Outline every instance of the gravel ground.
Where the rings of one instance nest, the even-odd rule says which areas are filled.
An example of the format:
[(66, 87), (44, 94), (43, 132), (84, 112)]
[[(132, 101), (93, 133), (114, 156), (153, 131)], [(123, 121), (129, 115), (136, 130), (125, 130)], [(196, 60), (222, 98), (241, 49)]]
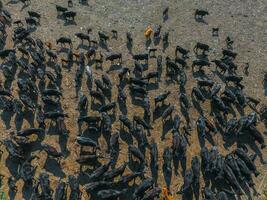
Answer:
[[(131, 32), (134, 36), (134, 43), (133, 52), (144, 52), (146, 48), (145, 43), (144, 32), (147, 26), (161, 24), (163, 32), (169, 31), (170, 46), (163, 52), (161, 42), (157, 47), (160, 54), (174, 56), (174, 49), (177, 44), (191, 50), (189, 66), (194, 58), (192, 50), (197, 41), (209, 44), (212, 49), (210, 53), (210, 59), (219, 58), (221, 50), (225, 45), (225, 39), (229, 34), (234, 40), (234, 48), (238, 55), (236, 62), (239, 67), (239, 74), (243, 74), (242, 69), (246, 62), (250, 62), (250, 75), (244, 78), (245, 91), (247, 95), (261, 99), (262, 103), (267, 103), (266, 94), (262, 85), (263, 72), (267, 70), (266, 64), (267, 60), (267, 0), (259, 0), (251, 1), (247, 0), (209, 1), (184, 0), (178, 1), (172, 0), (168, 1), (152, 0), (89, 0), (89, 6), (81, 5), (75, 0), (72, 10), (77, 11), (76, 24), (66, 25), (63, 20), (57, 18), (55, 4), (67, 6), (66, 1), (58, 1), (52, 0), (40, 1), (32, 0), (31, 5), (21, 10), (22, 4), (9, 3), (6, 7), (12, 14), (13, 19), (24, 19), (29, 9), (41, 13), (41, 26), (32, 34), (44, 41), (50, 41), (55, 44), (55, 40), (61, 36), (68, 36), (74, 39), (74, 48), (79, 44), (79, 40), (73, 36), (77, 32), (84, 32), (89, 28), (93, 28), (93, 35), (97, 36), (97, 31), (102, 30), (110, 33), (112, 29), (118, 30), (119, 39), (108, 41), (109, 51), (123, 52), (123, 66), (132, 66), (132, 61), (126, 47), (126, 31)], [(79, 166), (74, 162), (79, 154), (79, 149), (75, 141), (78, 130), (76, 119), (79, 115), (76, 110), (77, 101), (75, 97), (74, 80), (76, 65), (69, 72), (64, 68), (62, 85), (63, 91), (62, 106), (70, 118), (64, 120), (70, 133), (66, 146), (59, 145), (59, 137), (52, 134), (46, 136), (45, 141), (61, 150), (67, 155), (61, 162), (62, 170), (57, 166), (51, 167), (51, 163), (46, 163), (46, 154), (42, 152), (37, 154), (42, 158), (32, 164), (38, 166), (37, 176), (44, 167), (49, 172), (52, 186), (55, 186), (60, 177), (65, 179), (67, 175), (79, 172)], [(173, 91), (167, 102), (175, 104), (175, 112), (181, 115), (178, 99), (178, 86), (173, 84), (168, 85), (162, 80), (157, 90), (153, 90), (149, 93), (151, 102), (154, 96), (167, 89)], [(194, 109), (190, 109), (191, 124), (194, 130), (190, 139), (191, 144), (188, 150), (187, 168), (190, 167), (191, 156), (198, 154), (200, 149), (195, 130), (195, 121), (199, 115)], [(153, 123), (154, 129), (150, 138), (155, 138), (159, 146), (159, 155), (162, 155), (164, 147), (171, 145), (171, 136), (169, 132), (164, 141), (159, 140), (162, 133), (162, 121), (158, 119)], [(267, 169), (257, 157), (256, 161), (263, 175), (255, 180), (257, 187), (261, 193), (267, 188), (266, 179)], [(194, 12), (196, 8), (209, 10), (210, 15), (204, 18), (207, 24), (197, 23), (194, 19)], [(182, 184), (181, 171), (176, 177), (173, 173), (171, 190), (174, 194)], [(128, 96), (128, 115), (130, 119), (135, 113), (142, 116), (143, 112), (139, 107), (130, 104), (131, 100)], [(6, 137), (9, 131), (14, 129), (15, 117), (13, 117), (9, 127), (5, 127), (5, 123), (0, 123), (1, 137)], [(21, 193), (23, 184), (21, 180), (17, 182), (18, 192), (14, 199), (28, 199), (27, 192)], [(188, 95), (195, 83), (191, 70), (187, 70), (188, 80), (186, 87)], [(0, 172), (8, 177), (10, 171), (4, 163), (8, 153), (4, 153), (1, 162)], [(221, 152), (226, 153), (221, 136), (213, 136)], [(165, 23), (162, 19), (162, 11), (165, 6), (169, 6), (169, 18)], [(159, 182), (162, 187), (165, 185), (160, 162)], [(149, 60), (149, 71), (155, 71), (156, 60)], [(219, 28), (219, 37), (212, 37), (212, 30), (215, 26)], [(84, 77), (81, 91), (89, 97)], [(113, 84), (118, 83), (116, 72), (110, 72)], [(107, 145), (102, 135), (98, 140), (104, 150)], [(205, 103), (203, 107), (207, 116), (209, 113), (209, 103)], [(122, 139), (121, 144), (122, 153), (127, 147), (126, 142)], [(117, 89), (113, 87), (113, 100), (116, 100)], [(25, 120), (21, 127), (25, 128), (31, 125)], [(104, 62), (104, 70), (108, 69), (110, 63)], [(98, 77), (103, 73), (98, 70), (93, 70)], [(118, 161), (126, 160), (123, 152)], [(114, 132), (120, 125), (116, 122), (113, 127)], [(12, 83), (12, 90), (16, 91), (16, 84)], [(266, 150), (262, 150), (263, 156), (266, 160)], [(265, 129), (261, 123), (259, 127), (261, 131)], [(12, 42), (8, 42), (7, 47), (11, 46)], [(174, 195), (174, 200), (181, 198)], [(3, 187), (7, 195), (8, 189)], [(207, 72), (212, 76), (212, 71)], [(83, 199), (88, 199), (85, 194)], [(54, 44), (53, 48), (59, 48)], [(4, 0), (4, 5), (8, 2)], [(207, 146), (211, 146), (208, 142)]]

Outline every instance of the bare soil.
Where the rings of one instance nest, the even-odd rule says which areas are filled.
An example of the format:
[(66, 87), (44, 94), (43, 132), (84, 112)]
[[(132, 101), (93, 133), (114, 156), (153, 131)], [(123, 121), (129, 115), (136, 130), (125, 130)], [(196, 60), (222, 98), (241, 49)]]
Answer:
[[(41, 13), (41, 24), (32, 35), (46, 41), (54, 43), (53, 48), (59, 50), (59, 46), (55, 45), (55, 40), (61, 36), (72, 37), (75, 49), (81, 42), (73, 35), (78, 32), (86, 32), (87, 28), (92, 28), (94, 37), (98, 38), (97, 33), (100, 29), (111, 34), (112, 29), (117, 30), (119, 38), (108, 41), (108, 47), (110, 51), (123, 53), (123, 66), (132, 67), (133, 63), (131, 56), (126, 47), (126, 31), (132, 32), (134, 39), (133, 53), (140, 53), (146, 50), (144, 32), (147, 26), (161, 24), (163, 32), (169, 31), (169, 47), (163, 52), (161, 43), (156, 46), (158, 50), (157, 55), (162, 54), (164, 59), (167, 55), (174, 58), (174, 51), (177, 44), (191, 50), (189, 62), (189, 67), (194, 57), (192, 50), (197, 41), (209, 44), (212, 49), (209, 55), (210, 60), (221, 57), (221, 49), (225, 47), (225, 39), (229, 34), (234, 40), (234, 49), (238, 54), (236, 61), (239, 67), (238, 72), (243, 75), (243, 65), (248, 61), (250, 65), (249, 76), (244, 76), (245, 94), (260, 99), (262, 103), (267, 103), (266, 92), (262, 84), (263, 72), (267, 70), (266, 64), (267, 60), (267, 0), (261, 0), (251, 1), (247, 0), (209, 1), (184, 0), (180, 1), (168, 0), (89, 0), (89, 5), (81, 5), (75, 0), (72, 10), (77, 11), (76, 24), (66, 25), (63, 20), (57, 18), (55, 5), (67, 6), (67, 2), (60, 0), (32, 1), (30, 5), (22, 10), (22, 3), (12, 4), (5, 0), (3, 2), (8, 11), (12, 13), (13, 20), (24, 19), (27, 15), (27, 11), (32, 10)], [(79, 146), (75, 142), (78, 131), (78, 126), (76, 120), (78, 116), (77, 106), (78, 100), (75, 96), (74, 79), (77, 65), (74, 65), (70, 72), (66, 69), (62, 69), (63, 76), (62, 85), (63, 98), (61, 100), (62, 107), (69, 117), (64, 120), (70, 133), (65, 147), (59, 144), (59, 136), (54, 134), (46, 134), (45, 141), (65, 153), (66, 157), (62, 161), (60, 166), (46, 159), (46, 154), (42, 151), (37, 153), (40, 158), (32, 163), (37, 167), (36, 178), (43, 169), (49, 172), (52, 188), (55, 188), (57, 181), (61, 178), (65, 179), (68, 175), (79, 173), (79, 166), (75, 161), (79, 153)], [(167, 89), (172, 92), (166, 103), (175, 104), (175, 113), (179, 114), (183, 119), (178, 98), (180, 87), (176, 84), (167, 84), (165, 80), (165, 68), (163, 68), (163, 75), (158, 89), (149, 91), (149, 96), (153, 110), (154, 108), (153, 97)], [(158, 144), (160, 157), (159, 180), (160, 187), (164, 187), (165, 183), (162, 173), (162, 156), (164, 148), (171, 145), (171, 132), (167, 133), (165, 141), (160, 139), (163, 130), (161, 118), (157, 118), (153, 123), (154, 128), (148, 140), (155, 138)], [(187, 168), (190, 168), (191, 157), (199, 154), (200, 148), (197, 135), (195, 122), (199, 115), (195, 109), (191, 107), (190, 112), (191, 125), (193, 129), (187, 154)], [(257, 157), (256, 162), (262, 174), (255, 181), (260, 193), (267, 189), (266, 180), (267, 169)], [(127, 135), (120, 138), (121, 154), (118, 161), (118, 165), (127, 160), (127, 144), (129, 137), (133, 144), (136, 144), (135, 138)], [(12, 171), (7, 166), (6, 159), (8, 155), (5, 151), (1, 159), (0, 172), (5, 175), (4, 182), (4, 191), (8, 196), (7, 179)], [(175, 199), (181, 199), (176, 194), (183, 182), (180, 167), (178, 177), (173, 174), (171, 188)], [(127, 96), (128, 116), (130, 120), (134, 114), (143, 116), (143, 109), (132, 104), (130, 96)], [(199, 23), (194, 20), (194, 12), (196, 8), (209, 10), (210, 15), (204, 18), (207, 24)], [(15, 129), (15, 115), (10, 119), (10, 127), (6, 127), (5, 123), (0, 122), (1, 138), (7, 137), (9, 132)], [(116, 100), (118, 79), (117, 72), (112, 70), (109, 74), (114, 86), (112, 92), (112, 100)], [(213, 138), (219, 149), (224, 154), (228, 153), (234, 145), (226, 151), (221, 134), (216, 134)], [(20, 179), (17, 183), (18, 191), (14, 199), (28, 199), (23, 183)], [(187, 74), (188, 80), (186, 86), (187, 94), (191, 94), (191, 89), (195, 86), (196, 82), (189, 68)], [(169, 6), (169, 18), (165, 23), (162, 19), (162, 11), (165, 6)], [(156, 70), (156, 59), (150, 59), (147, 72)], [(85, 74), (81, 90), (90, 99), (88, 90), (86, 86), (86, 79)], [(206, 116), (209, 116), (210, 105), (207, 100), (202, 106)], [(98, 140), (103, 150), (107, 149), (106, 140), (101, 136)], [(219, 37), (212, 37), (212, 28), (219, 27)], [(101, 77), (102, 71), (94, 68), (95, 77)], [(109, 70), (110, 62), (104, 62), (103, 71)], [(113, 133), (120, 126), (117, 120), (113, 125)], [(12, 90), (15, 94), (17, 89), (16, 81), (13, 81)], [(29, 121), (24, 120), (22, 128), (30, 127)], [(7, 48), (12, 46), (11, 36), (9, 33)], [(259, 127), (262, 132), (267, 129), (260, 123)], [(210, 76), (214, 76), (213, 70), (206, 70)], [(261, 152), (266, 160), (266, 148)], [(145, 156), (149, 159), (149, 150)], [(84, 192), (84, 199), (89, 199)], [(11, 33), (13, 26), (7, 30)], [(78, 53), (84, 50), (73, 50)], [(108, 53), (103, 48), (101, 52)], [(120, 112), (117, 107), (117, 117)], [(210, 148), (210, 143), (206, 142)]]

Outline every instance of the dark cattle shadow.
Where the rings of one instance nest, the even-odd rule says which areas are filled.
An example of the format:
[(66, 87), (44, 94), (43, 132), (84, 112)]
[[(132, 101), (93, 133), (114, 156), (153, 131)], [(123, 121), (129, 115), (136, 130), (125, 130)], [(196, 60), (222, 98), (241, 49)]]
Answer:
[[(232, 189), (230, 185), (224, 178), (222, 179), (223, 178), (216, 179), (211, 175), (209, 173), (211, 185), (211, 188), (214, 192), (214, 190), (219, 191), (224, 191), (227, 195), (227, 197), (231, 200), (236, 200), (235, 194), (236, 193), (232, 192)], [(207, 188), (210, 185), (206, 185)]]
[(131, 134), (132, 133), (130, 133), (123, 129), (121, 129), (120, 132), (120, 138), (129, 145), (132, 144), (133, 144), (133, 138)]
[(195, 109), (197, 110), (200, 115), (201, 115), (205, 114), (203, 113), (203, 109), (202, 109), (200, 104), (199, 101), (195, 100), (194, 96), (193, 98), (192, 96), (192, 103)]
[(181, 166), (182, 171), (182, 175), (184, 178), (186, 171), (186, 162), (187, 160), (186, 156), (180, 155), (173, 155), (173, 162), (175, 174), (176, 176), (178, 175), (178, 171), (180, 164)]
[[(135, 158), (137, 160), (132, 159), (130, 155), (130, 153), (128, 157), (129, 160), (128, 165), (129, 169), (133, 172), (142, 172), (144, 169), (145, 166), (142, 162), (141, 164), (139, 160)], [(133, 158), (135, 157), (133, 156), (132, 156)]]
[(119, 144), (114, 150), (110, 152), (110, 154), (111, 160), (110, 158), (111, 162), (111, 168), (114, 169), (115, 169), (119, 156), (119, 151), (120, 153), (119, 148)]
[(167, 78), (166, 80), (165, 78), (165, 82), (167, 86), (171, 84), (175, 84), (177, 81), (177, 75), (173, 74), (169, 74)]
[(163, 112), (167, 109), (169, 105), (163, 104), (159, 107), (160, 106), (155, 107), (155, 110), (153, 112), (153, 122), (162, 116)]
[(82, 82), (81, 83), (82, 79), (82, 76), (81, 79), (79, 79), (75, 80), (75, 94), (76, 94), (75, 98), (78, 98), (80, 90), (81, 90)]
[(9, 171), (12, 176), (16, 178), (15, 179), (19, 177), (18, 171), (20, 162), (19, 161), (19, 160), (14, 159), (9, 156), (6, 158), (5, 165)]
[(87, 116), (88, 108), (87, 106), (85, 110), (83, 110), (79, 111), (79, 117)]
[(89, 59), (87, 65), (89, 65), (91, 68), (95, 63), (96, 65), (96, 63), (95, 59)]
[(89, 127), (83, 131), (82, 135), (83, 137), (87, 137), (93, 140), (98, 143), (98, 140), (100, 136), (101, 136), (100, 131), (95, 132), (95, 128), (94, 130)]
[(147, 87), (148, 92), (150, 90), (155, 90), (159, 88), (159, 83), (157, 81), (153, 83), (149, 83)]
[(25, 63), (29, 63), (29, 57), (28, 57), (23, 54), (22, 54), (20, 58), (18, 59), (24, 62)]
[(233, 145), (234, 145), (234, 144), (236, 140), (236, 135), (232, 135), (225, 133), (225, 131), (223, 129), (222, 123), (221, 125), (217, 120), (213, 121), (215, 122), (214, 124), (216, 128), (217, 132), (217, 133), (221, 134), (222, 138), (223, 138), (224, 144), (223, 144), (225, 149), (227, 149)]
[(209, 62), (208, 55), (203, 53), (199, 54), (195, 54), (197, 59), (201, 60), (205, 60), (205, 61)]
[(38, 84), (38, 88), (40, 92), (44, 91), (45, 89), (45, 81), (42, 79), (41, 79)]
[(148, 40), (147, 38), (145, 45), (147, 49), (151, 44), (152, 42), (150, 38)]
[(96, 111), (100, 110), (98, 109), (104, 104), (99, 103), (95, 103), (95, 101), (92, 101), (91, 105), (91, 109)]
[(238, 104), (236, 104), (236, 108), (240, 115), (243, 116), (245, 115), (244, 107), (243, 107)]
[(217, 122), (219, 121), (215, 120), (214, 121), (214, 125), (216, 129), (217, 133), (216, 131), (215, 134), (219, 133), (223, 138), (224, 141), (225, 133), (225, 132), (222, 125)]
[(136, 93), (130, 92), (131, 98), (132, 101), (131, 101), (133, 105), (140, 106), (140, 108), (143, 104), (144, 95)]
[(227, 122), (227, 115), (223, 113), (221, 113), (220, 109), (219, 111), (215, 104), (212, 102), (210, 102), (210, 107), (211, 109), (210, 116), (213, 116), (218, 122), (219, 124), (220, 122), (221, 126), (226, 126)]
[[(22, 78), (23, 79), (28, 78), (28, 74), (23, 70), (18, 70), (17, 78), (18, 76), (18, 78)], [(24, 59), (21, 59), (22, 62), (25, 62), (26, 65), (29, 64), (29, 61)]]
[(4, 37), (0, 38), (0, 50), (3, 50), (5, 46), (6, 42), (6, 40), (7, 36), (2, 36)]
[(195, 199), (199, 199), (200, 192), (199, 188), (200, 190), (200, 183), (195, 183), (197, 184), (193, 184), (192, 187), (193, 192)]
[(256, 154), (259, 158), (261, 163), (263, 164), (267, 164), (266, 160), (265, 160), (261, 151), (258, 146), (257, 146), (255, 142), (251, 142), (255, 140), (251, 139), (250, 139), (248, 143), (248, 144), (250, 147)]
[(201, 148), (205, 147), (205, 137), (204, 139), (202, 135), (198, 133), (198, 136), (199, 144)]
[(5, 127), (7, 130), (11, 128), (10, 123), (11, 120), (13, 115), (14, 115), (14, 112), (10, 111), (6, 111), (8, 110), (5, 111), (1, 113), (1, 118), (5, 125)]
[(243, 132), (237, 136), (236, 136), (235, 140), (236, 139), (237, 146), (249, 146), (252, 150), (253, 151), (254, 151), (257, 156), (258, 157), (259, 157), (262, 164), (266, 164), (266, 162), (263, 157), (263, 155), (261, 151), (257, 145), (255, 141), (255, 137), (254, 139), (250, 134), (251, 133), (245, 132)]
[(154, 42), (155, 47), (156, 46), (160, 43), (161, 37), (159, 36), (160, 37), (155, 37), (153, 42)]
[(142, 76), (142, 72), (144, 71), (140, 71), (136, 69), (138, 68), (134, 68), (133, 73), (136, 78), (141, 78)]
[(31, 33), (36, 31), (37, 30), (37, 26), (28, 25), (28, 29)]
[(46, 135), (57, 135), (57, 129), (56, 122), (52, 120), (50, 122), (46, 133), (48, 134)]
[(112, 89), (105, 88), (103, 92), (104, 96), (107, 97), (108, 100), (111, 101), (112, 93)]
[(216, 145), (214, 140), (213, 139), (211, 132), (207, 132), (206, 134), (206, 138), (209, 143), (213, 146)]
[(164, 140), (166, 135), (167, 135), (168, 132), (172, 129), (173, 123), (173, 119), (171, 118), (167, 120), (166, 119), (163, 123), (163, 126), (162, 131), (161, 140)]
[(47, 62), (47, 65), (50, 67), (52, 67), (57, 63), (51, 59), (50, 58)]
[(193, 192), (191, 186), (189, 189), (185, 191), (182, 195), (182, 200), (193, 200)]
[(57, 19), (64, 20), (65, 19), (63, 15), (64, 14), (61, 14), (59, 15), (58, 13), (57, 18)]
[(35, 141), (31, 143), (27, 146), (24, 148), (28, 148), (26, 150), (31, 152), (40, 151), (42, 150), (42, 148), (41, 144), (45, 137), (45, 134), (40, 134), (42, 135), (38, 135), (38, 139)]
[(61, 107), (60, 104), (60, 102), (59, 102), (55, 104), (44, 104), (43, 108), (44, 112), (46, 112), (58, 110), (59, 107)]
[(166, 15), (163, 16), (163, 22), (167, 21), (169, 17), (167, 13)]
[(213, 74), (217, 75), (218, 79), (219, 77), (221, 81), (224, 82), (225, 82), (225, 79), (223, 74), (218, 72), (217, 69), (216, 71), (212, 71)]
[(90, 46), (88, 45), (82, 44), (82, 43), (78, 45), (76, 49), (78, 50), (79, 49), (89, 50)]
[(103, 71), (103, 62), (95, 62), (95, 68), (96, 70), (100, 70)]
[(110, 145), (111, 131), (105, 130), (103, 130), (102, 133), (104, 139), (105, 139), (108, 149), (107, 147), (107, 152), (111, 151), (110, 150)]
[(16, 195), (16, 192), (10, 189), (9, 188), (8, 195), (8, 196), (10, 200), (14, 200)]
[(180, 160), (179, 156), (173, 155), (173, 162), (174, 170), (176, 177), (179, 173), (178, 172)]
[(159, 74), (158, 78), (158, 82), (161, 82), (162, 70), (162, 66), (157, 66), (157, 70)]
[(68, 60), (67, 65), (63, 65), (62, 63), (62, 67), (63, 67), (69, 71), (67, 72), (70, 72), (72, 67), (74, 63), (73, 61), (69, 61)]
[(60, 135), (59, 138), (59, 143), (61, 151), (64, 155), (64, 157), (69, 157), (67, 156), (71, 153), (70, 152), (67, 147), (68, 137), (64, 135)]
[(165, 51), (169, 46), (169, 42), (167, 40), (166, 44), (164, 41), (163, 46), (163, 52), (165, 52)]
[(229, 114), (232, 114), (233, 117), (236, 117), (236, 113), (232, 105), (233, 104), (226, 103), (224, 104), (228, 107), (227, 108)]
[(132, 54), (132, 44), (129, 42), (127, 42), (126, 46), (129, 52), (129, 54), (133, 55)]
[(93, 79), (89, 77), (87, 77), (86, 81), (86, 85), (88, 90), (91, 91), (93, 87)]
[(62, 45), (61, 45), (59, 50), (57, 50), (57, 54), (64, 53), (68, 53), (69, 49), (70, 48), (65, 47), (65, 44), (64, 46)]
[(121, 65), (113, 64), (111, 65), (110, 65), (109, 69), (105, 72), (108, 73), (113, 71), (117, 71), (122, 69), (122, 66)]
[(149, 113), (145, 111), (144, 114), (144, 118), (143, 116), (144, 120), (148, 123), (147, 124), (151, 125), (151, 115), (150, 111)]
[(204, 138), (203, 137), (201, 134), (198, 134), (198, 139), (200, 147), (203, 148), (205, 145), (205, 139), (207, 139), (207, 140), (210, 144), (214, 146), (215, 145), (215, 141), (214, 141), (211, 133), (210, 132), (206, 132), (206, 134)]
[(182, 172), (182, 176), (184, 177), (186, 173), (186, 164), (187, 160), (186, 156), (181, 156), (180, 160), (181, 164)]
[(114, 111), (110, 114), (108, 114), (111, 119), (111, 124), (113, 124), (116, 120), (116, 110), (112, 110)]
[(32, 110), (25, 110), (23, 114), (24, 118), (30, 125), (30, 127), (34, 127), (34, 115)]
[(194, 70), (193, 73), (192, 72), (194, 78), (206, 79), (210, 79), (209, 78), (205, 73), (202, 73), (204, 72), (199, 70), (197, 71)]
[(4, 88), (8, 90), (10, 87), (11, 89), (11, 87), (13, 80), (14, 79), (7, 78), (4, 82)]
[(78, 136), (81, 136), (82, 134), (82, 123), (78, 123)]
[(253, 199), (251, 194), (250, 189), (247, 184), (246, 181), (241, 181), (239, 182), (242, 189), (249, 200), (252, 200)]
[(120, 191), (126, 188), (127, 187), (127, 192), (126, 192), (119, 197), (118, 200), (132, 199), (133, 194), (137, 186), (135, 183), (130, 187), (130, 186), (119, 186), (118, 188)]
[(180, 109), (181, 107), (181, 112), (186, 121), (188, 127), (190, 127), (190, 116), (187, 109), (182, 105), (181, 105)]
[[(80, 164), (80, 171), (81, 173), (79, 174), (83, 174), (83, 172), (87, 170), (88, 170), (88, 168), (90, 168), (89, 170), (94, 170), (99, 167), (101, 166), (101, 164), (97, 158), (96, 159), (90, 160), (90, 162), (84, 164)], [(86, 155), (94, 154), (96, 153), (92, 153), (85, 151), (81, 151), (80, 155)], [(86, 175), (85, 180), (87, 180), (86, 177), (88, 178)], [(85, 168), (87, 169), (83, 170), (83, 168)], [(88, 183), (87, 181), (86, 183)]]
[(32, 184), (24, 184), (22, 190), (22, 195), (24, 199), (31, 199), (32, 193), (33, 192), (32, 188), (33, 188)]
[(127, 81), (125, 80), (121, 80), (117, 86), (117, 87), (122, 89), (123, 90), (127, 85)]
[(64, 25), (65, 26), (75, 25), (76, 27), (77, 23), (73, 20), (65, 20)]
[(125, 103), (121, 102), (118, 100), (119, 109), (123, 115), (127, 115), (127, 105)]
[(84, 172), (82, 172), (78, 174), (78, 178), (79, 184), (83, 185), (89, 183), (90, 181), (88, 176), (87, 175), (88, 172), (89, 174), (93, 172), (93, 169), (91, 170), (86, 169), (86, 173)]
[(109, 52), (108, 46), (106, 42), (103, 42), (101, 39), (99, 42), (99, 48), (100, 46), (103, 50), (104, 49)]
[(65, 173), (63, 172), (59, 163), (54, 159), (47, 158), (45, 163), (44, 167), (46, 170), (47, 171), (51, 173), (55, 176), (58, 177), (63, 178), (65, 177)]
[(156, 164), (153, 163), (150, 163), (151, 175), (154, 181), (156, 187), (158, 184), (157, 185), (158, 180), (158, 167), (154, 168), (152, 167)]
[(148, 70), (149, 66), (148, 61), (145, 61), (140, 63), (142, 65), (143, 71), (144, 71)]
[(14, 119), (16, 128), (17, 131), (21, 130), (23, 123), (23, 118), (24, 120), (23, 115), (23, 113), (21, 112), (19, 113), (17, 113), (15, 117), (15, 121)]
[(163, 164), (163, 168), (162, 166), (164, 178), (167, 188), (170, 188), (171, 183), (172, 171), (173, 170), (168, 170), (166, 164)]
[(196, 22), (206, 24), (204, 25), (208, 25), (208, 24), (203, 18), (199, 18), (195, 17)]
[(205, 171), (205, 167), (202, 163), (201, 168), (201, 172), (203, 176), (204, 184), (205, 182), (205, 187), (209, 187), (210, 186), (212, 177), (210, 172)]

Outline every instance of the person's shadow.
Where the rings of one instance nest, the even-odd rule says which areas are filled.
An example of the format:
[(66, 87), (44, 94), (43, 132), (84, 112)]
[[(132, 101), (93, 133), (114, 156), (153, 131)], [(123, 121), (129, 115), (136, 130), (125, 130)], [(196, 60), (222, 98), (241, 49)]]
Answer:
[(265, 80), (263, 84), (264, 90), (264, 95), (267, 96), (267, 80)]

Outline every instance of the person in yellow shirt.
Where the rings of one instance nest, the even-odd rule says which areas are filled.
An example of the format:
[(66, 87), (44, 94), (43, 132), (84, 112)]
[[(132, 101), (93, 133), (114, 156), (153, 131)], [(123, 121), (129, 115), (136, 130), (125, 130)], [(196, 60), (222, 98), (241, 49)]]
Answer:
[(170, 194), (168, 188), (164, 187), (162, 191), (163, 193), (164, 198), (167, 200), (174, 200), (173, 196), (171, 195)]
[(154, 30), (150, 27), (152, 26), (148, 26), (144, 34), (147, 39), (149, 39), (153, 31)]

